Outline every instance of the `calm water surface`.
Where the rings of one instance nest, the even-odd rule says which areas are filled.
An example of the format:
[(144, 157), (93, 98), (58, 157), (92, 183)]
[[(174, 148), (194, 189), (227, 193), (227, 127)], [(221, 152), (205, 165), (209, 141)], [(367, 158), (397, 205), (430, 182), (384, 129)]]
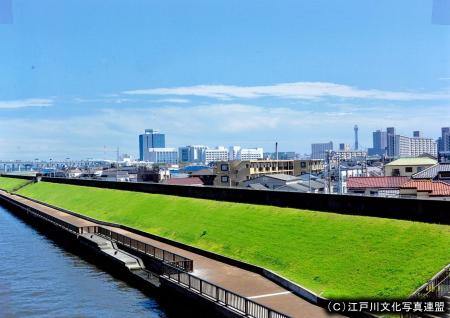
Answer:
[(167, 317), (155, 300), (115, 278), (75, 255), (63, 249), (9, 212), (4, 208), (0, 206), (0, 317), (103, 317)]

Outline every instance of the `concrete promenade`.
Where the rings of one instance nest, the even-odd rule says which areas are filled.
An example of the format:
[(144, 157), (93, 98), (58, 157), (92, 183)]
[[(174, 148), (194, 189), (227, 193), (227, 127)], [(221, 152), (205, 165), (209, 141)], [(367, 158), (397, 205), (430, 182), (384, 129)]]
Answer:
[(293, 294), (289, 291), (266, 278), (260, 275), (192, 252), (146, 237), (115, 227), (103, 226), (35, 202), (0, 190), (1, 194), (21, 203), (25, 204), (54, 217), (78, 227), (96, 226), (98, 225), (134, 239), (186, 257), (193, 260), (194, 264), (194, 270), (191, 274), (211, 283), (219, 286), (268, 307), (292, 317), (306, 318), (313, 317), (341, 317), (338, 315), (331, 315), (325, 310)]

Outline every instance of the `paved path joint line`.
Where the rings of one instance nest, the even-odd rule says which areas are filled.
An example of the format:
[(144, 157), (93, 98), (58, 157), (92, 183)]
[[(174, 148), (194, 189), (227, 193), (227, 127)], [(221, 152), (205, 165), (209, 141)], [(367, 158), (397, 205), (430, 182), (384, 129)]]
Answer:
[(256, 299), (266, 297), (276, 296), (281, 295), (290, 294), (293, 292), (289, 291), (285, 291), (285, 292), (274, 293), (270, 294), (259, 295), (255, 296), (247, 297), (249, 299)]

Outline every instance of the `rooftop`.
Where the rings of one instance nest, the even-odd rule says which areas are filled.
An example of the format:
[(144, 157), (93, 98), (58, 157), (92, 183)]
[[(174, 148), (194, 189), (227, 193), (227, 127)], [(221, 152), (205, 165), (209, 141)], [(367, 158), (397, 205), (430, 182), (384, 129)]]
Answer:
[(289, 181), (289, 182), (293, 181), (297, 181), (301, 178), (290, 175), (284, 174), (268, 174), (260, 177), (267, 177), (284, 181)]
[(259, 190), (267, 190), (269, 189), (260, 183), (255, 183), (253, 184), (249, 184), (249, 186), (248, 187), (252, 189)]
[(186, 178), (173, 178), (169, 179), (164, 182), (165, 184), (174, 185), (203, 185), (203, 183), (201, 179), (197, 177), (190, 177)]
[(434, 179), (439, 173), (440, 172), (450, 172), (450, 163), (440, 163), (425, 169), (412, 175), (413, 180), (414, 179)]
[(349, 177), (347, 183), (347, 188), (351, 189), (366, 188), (377, 188), (394, 189), (398, 188), (402, 185), (409, 181), (408, 177), (383, 176), (382, 176), (378, 177)]
[(401, 158), (393, 161), (385, 165), (388, 166), (412, 166), (429, 165), (433, 165), (437, 164), (437, 160), (431, 158), (423, 157), (419, 157), (415, 158)]
[(450, 196), (450, 184), (441, 181), (421, 180), (411, 180), (404, 184), (399, 188), (404, 189), (417, 189), (418, 192), (429, 192), (429, 196)]
[(297, 183), (292, 183), (294, 184), (290, 184), (279, 187), (274, 190), (279, 191), (283, 191), (300, 192), (307, 192), (309, 191), (309, 187), (305, 185)]

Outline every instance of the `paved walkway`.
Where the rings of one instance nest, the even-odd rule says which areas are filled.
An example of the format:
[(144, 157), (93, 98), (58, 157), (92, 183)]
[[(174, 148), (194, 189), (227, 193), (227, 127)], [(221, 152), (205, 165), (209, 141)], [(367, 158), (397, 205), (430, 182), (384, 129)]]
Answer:
[[(249, 298), (258, 303), (295, 318), (302, 318), (341, 317), (338, 315), (331, 315), (325, 310), (308, 302), (260, 275), (219, 261), (214, 260), (198, 254), (155, 240), (115, 227), (104, 227), (143, 242), (180, 255), (193, 260), (194, 264), (194, 270), (192, 274), (204, 280)], [(77, 226), (92, 226), (96, 224), (60, 211), (56, 210), (29, 200), (0, 191), (4, 195), (31, 206), (44, 212)]]

